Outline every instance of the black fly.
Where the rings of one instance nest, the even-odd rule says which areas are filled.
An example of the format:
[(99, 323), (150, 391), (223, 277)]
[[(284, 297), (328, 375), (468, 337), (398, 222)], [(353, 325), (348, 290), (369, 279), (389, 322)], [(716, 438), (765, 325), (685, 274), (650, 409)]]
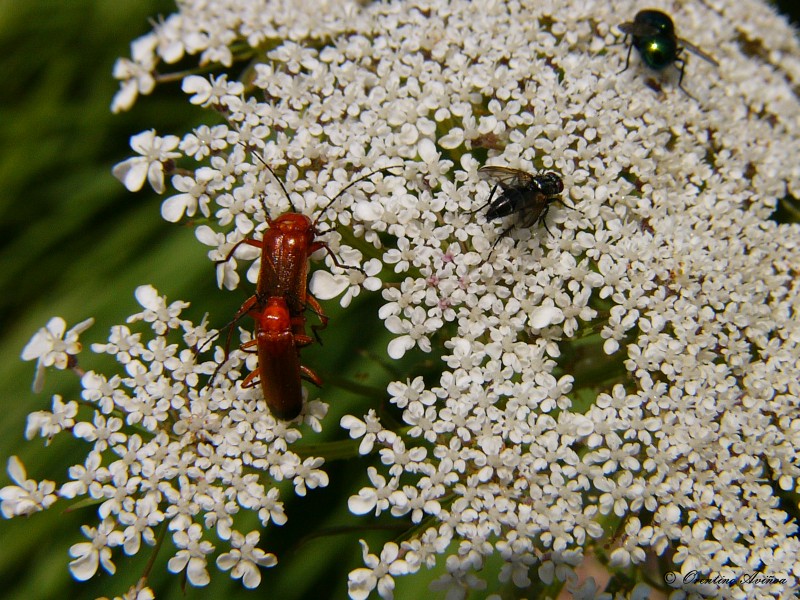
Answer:
[[(474, 212), (488, 206), (486, 216), (487, 220), (493, 220), (515, 214), (523, 215), (521, 219), (521, 227), (531, 227), (542, 221), (549, 234), (550, 232), (544, 220), (553, 202), (562, 202), (560, 196), (564, 188), (563, 182), (560, 176), (551, 171), (540, 175), (532, 175), (522, 170), (498, 166), (483, 166), (478, 171), (480, 177), (494, 184), (487, 202)], [(510, 232), (514, 224), (505, 228), (494, 243), (492, 249)], [(499, 187), (500, 193), (495, 197)]]

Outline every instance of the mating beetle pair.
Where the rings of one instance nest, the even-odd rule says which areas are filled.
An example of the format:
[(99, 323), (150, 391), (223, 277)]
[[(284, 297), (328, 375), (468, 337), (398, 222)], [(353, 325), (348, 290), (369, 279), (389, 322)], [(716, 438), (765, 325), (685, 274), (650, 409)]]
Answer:
[[(330, 255), (337, 267), (359, 269), (341, 264), (326, 242), (320, 240), (319, 236), (324, 233), (318, 226), (320, 220), (333, 203), (346, 191), (358, 183), (378, 173), (390, 173), (394, 166), (370, 172), (352, 181), (324, 205), (315, 220), (293, 210), (271, 219), (265, 204), (264, 209), (269, 227), (259, 239), (247, 238), (237, 243), (220, 263), (228, 262), (242, 244), (261, 249), (261, 262), (255, 294), (246, 300), (235, 316), (229, 327), (245, 316), (253, 317), (256, 324), (253, 339), (240, 346), (242, 350), (258, 353), (258, 367), (245, 378), (242, 387), (253, 387), (258, 376), (265, 401), (274, 416), (283, 420), (292, 420), (301, 413), (303, 405), (301, 377), (321, 386), (321, 380), (312, 370), (300, 364), (299, 350), (313, 341), (305, 332), (306, 310), (310, 308), (320, 320), (320, 324), (311, 328), (318, 340), (317, 330), (327, 327), (328, 319), (317, 301), (308, 291), (309, 259), (314, 252), (323, 249)], [(278, 182), (291, 205), (289, 194), (272, 169), (260, 157), (256, 156)], [(226, 359), (230, 345), (230, 329), (225, 348)]]

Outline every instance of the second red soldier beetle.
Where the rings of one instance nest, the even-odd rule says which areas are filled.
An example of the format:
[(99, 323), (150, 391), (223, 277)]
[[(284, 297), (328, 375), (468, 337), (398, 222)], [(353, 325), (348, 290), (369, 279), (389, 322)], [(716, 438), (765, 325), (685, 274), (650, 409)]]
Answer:
[(253, 307), (247, 313), (256, 320), (255, 337), (241, 346), (243, 352), (255, 347), (258, 358), (258, 367), (245, 378), (240, 386), (247, 388), (255, 385), (254, 378), (259, 377), (261, 389), (266, 403), (273, 415), (281, 420), (292, 420), (300, 414), (303, 404), (303, 395), (301, 378), (306, 378), (318, 386), (322, 385), (320, 378), (311, 370), (300, 364), (299, 348), (312, 343), (312, 339), (299, 331), (303, 332), (305, 318), (301, 316), (291, 317), (284, 297), (269, 297), (262, 308)]

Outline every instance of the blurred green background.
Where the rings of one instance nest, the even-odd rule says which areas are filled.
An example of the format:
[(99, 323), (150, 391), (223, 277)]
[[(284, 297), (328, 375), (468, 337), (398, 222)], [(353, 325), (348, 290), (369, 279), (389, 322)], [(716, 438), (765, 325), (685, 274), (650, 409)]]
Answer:
[[(20, 352), (33, 333), (55, 315), (63, 316), (70, 326), (92, 315), (97, 324), (82, 338), (85, 344), (105, 340), (109, 327), (138, 309), (132, 294), (137, 285), (151, 283), (171, 300), (193, 300), (188, 316), (197, 322), (208, 311), (217, 326), (236, 310), (247, 294), (223, 292), (215, 287), (213, 268), (192, 229), (165, 223), (159, 215), (160, 199), (148, 190), (131, 195), (110, 175), (111, 166), (130, 155), (128, 137), (147, 128), (180, 136), (199, 120), (201, 113), (190, 110), (177, 84), (160, 87), (154, 95), (140, 100), (130, 113), (111, 115), (109, 105), (118, 84), (110, 77), (115, 58), (129, 55), (129, 42), (150, 30), (148, 19), (174, 11), (173, 3), (160, 0), (73, 0), (66, 2), (33, 0), (0, 2), (0, 212), (0, 382), (0, 486), (9, 484), (4, 464), (10, 454), (21, 455), (32, 478), (63, 480), (66, 466), (86, 455), (84, 445), (64, 435), (47, 448), (39, 441), (24, 442), (25, 417), (32, 411), (49, 409), (53, 392), (75, 399), (79, 388), (72, 373), (49, 372), (44, 393), (35, 396), (30, 389), (35, 365), (19, 361)], [(178, 577), (165, 577), (163, 564), (156, 566), (151, 580), (159, 598), (345, 598), (347, 571), (361, 565), (359, 537), (369, 538), (375, 551), (393, 532), (358, 532), (306, 540), (306, 533), (315, 529), (364, 524), (347, 514), (346, 497), (363, 484), (364, 463), (358, 459), (329, 465), (332, 485), (286, 507), (290, 520), (286, 527), (262, 537), (262, 546), (279, 554), (279, 567), (265, 571), (261, 588), (251, 593), (211, 566), (212, 586), (197, 589), (188, 586), (184, 597)], [(67, 571), (69, 545), (85, 540), (78, 530), (83, 522), (94, 523), (93, 508), (66, 513), (51, 510), (28, 519), (0, 520), (0, 597), (24, 599), (89, 598), (123, 593), (138, 577), (148, 556), (143, 552), (133, 560), (115, 553), (118, 574), (110, 579), (105, 572), (85, 584), (74, 582)], [(335, 372), (356, 381), (368, 381), (378, 364), (353, 352), (363, 331), (362, 314), (376, 314), (378, 298), (373, 294), (342, 313), (334, 302), (324, 303), (332, 318), (323, 348), (311, 348), (303, 355), (329, 382)], [(398, 597), (426, 597), (427, 577), (400, 580)], [(342, 436), (336, 424), (349, 399), (333, 406), (326, 433)], [(388, 335), (378, 332), (375, 348), (385, 348)], [(784, 2), (798, 13), (796, 0)], [(369, 406), (363, 397), (351, 400)]]

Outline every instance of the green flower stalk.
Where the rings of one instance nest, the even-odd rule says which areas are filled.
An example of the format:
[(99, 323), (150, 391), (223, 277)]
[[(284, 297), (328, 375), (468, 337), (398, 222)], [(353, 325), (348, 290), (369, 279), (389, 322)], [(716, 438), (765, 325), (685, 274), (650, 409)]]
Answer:
[[(348, 307), (357, 295), (380, 293), (384, 302), (376, 316), (393, 336), (383, 350), (392, 362), (428, 352), (434, 369), (398, 374), (372, 408), (351, 410), (336, 423), (325, 419), (335, 393), (325, 387), (310, 394), (299, 417), (286, 422), (271, 415), (258, 388), (241, 386), (257, 359), (240, 348), (226, 354), (215, 331), (182, 318), (187, 302), (168, 303), (149, 285), (136, 290), (143, 311), (127, 319), (141, 331), (118, 325), (94, 351), (115, 356), (121, 372), (82, 374), (83, 402), (94, 408), (90, 419), (79, 420), (75, 400), (55, 399), (52, 413), (33, 413), (28, 437), (70, 432), (91, 447), (84, 464), (72, 467), (67, 483), (29, 481), (21, 462), (11, 458), (12, 485), (0, 491), (6, 518), (46, 509), (58, 499), (93, 498), (99, 519), (72, 550), (71, 573), (80, 580), (115, 569), (111, 555), (136, 554), (149, 546), (171, 548), (166, 568), (199, 587), (209, 583), (212, 562), (251, 589), (261, 584), (261, 567), (280, 567), (274, 554), (260, 547), (261, 529), (241, 530), (249, 511), (265, 529), (286, 522), (282, 494), (302, 496), (330, 483), (324, 464), (335, 457), (332, 445), (314, 441), (339, 425), (372, 463), (364, 467), (368, 483), (350, 494), (347, 508), (367, 526), (394, 518), (404, 532), (378, 549), (362, 541), (363, 565), (337, 584), (353, 598), (393, 598), (397, 581), (437, 566), (442, 574), (431, 585), (449, 597), (555, 597), (563, 589), (577, 598), (645, 597), (656, 590), (674, 597), (786, 598), (800, 589), (797, 480), (800, 475), (800, 328), (797, 271), (800, 260), (800, 227), (769, 220), (779, 202), (800, 194), (800, 47), (790, 27), (758, 0), (691, 1), (659, 8), (674, 20), (678, 61), (651, 71), (624, 43), (639, 7), (632, 1), (580, 2), (290, 2), (187, 2), (132, 45), (132, 55), (114, 68), (122, 86), (111, 108), (126, 111), (157, 85), (179, 79), (190, 103), (207, 109), (208, 122), (177, 136), (144, 131), (130, 140), (136, 155), (116, 166), (113, 173), (132, 192), (148, 185), (166, 196), (160, 211), (167, 221), (190, 223), (215, 265), (219, 287), (253, 289), (262, 255), (242, 240), (260, 240), (276, 217), (292, 210), (314, 218), (328, 251), (308, 284), (313, 296)], [(564, 187), (543, 212), (531, 215), (531, 201), (507, 180), (498, 191), (517, 207), (510, 216), (488, 221), (481, 207), (498, 189), (479, 172), (486, 165), (532, 176), (552, 171)], [(68, 364), (58, 336), (37, 334), (22, 356), (45, 366)], [(604, 577), (587, 577), (590, 564), (599, 563)], [(151, 593), (138, 578), (132, 595)]]

